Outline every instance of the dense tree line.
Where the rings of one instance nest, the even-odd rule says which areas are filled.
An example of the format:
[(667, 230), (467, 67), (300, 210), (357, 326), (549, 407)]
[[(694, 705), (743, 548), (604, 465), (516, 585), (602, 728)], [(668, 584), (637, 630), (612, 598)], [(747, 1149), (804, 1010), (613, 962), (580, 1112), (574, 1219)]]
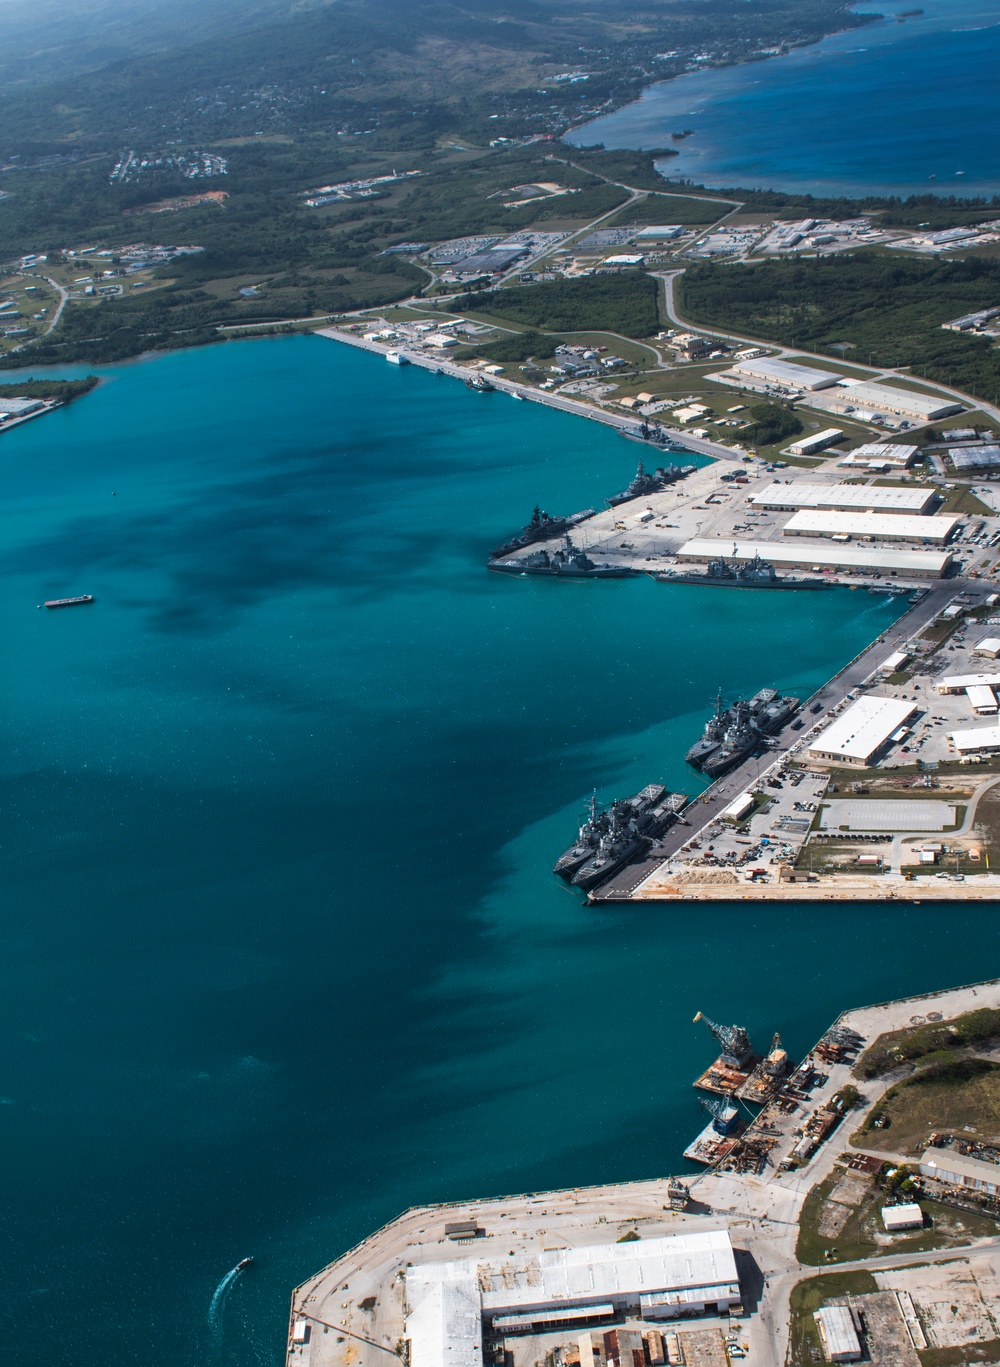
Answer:
[(955, 386), (990, 401), (1000, 392), (1000, 354), (989, 339), (942, 330), (942, 324), (960, 315), (1000, 304), (1000, 260), (986, 257), (929, 260), (878, 251), (785, 262), (767, 262), (737, 268), (702, 264), (690, 267), (679, 280), (681, 309), (694, 321), (845, 359), (885, 366), (909, 366), (916, 375)]
[(657, 280), (638, 271), (623, 272), (547, 282), (464, 295), (458, 302), (459, 310), (477, 310), (534, 328), (557, 332), (578, 331), (608, 331), (635, 338), (648, 337), (659, 328)]

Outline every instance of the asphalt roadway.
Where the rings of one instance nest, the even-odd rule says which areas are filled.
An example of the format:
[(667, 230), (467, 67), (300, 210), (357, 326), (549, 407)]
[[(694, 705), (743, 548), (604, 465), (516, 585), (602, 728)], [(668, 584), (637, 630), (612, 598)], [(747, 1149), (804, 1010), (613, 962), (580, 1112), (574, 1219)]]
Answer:
[[(642, 860), (628, 865), (588, 896), (591, 902), (625, 900), (659, 866), (721, 815), (734, 798), (756, 783), (760, 774), (782, 760), (812, 727), (828, 721), (832, 709), (842, 702), (849, 692), (871, 676), (881, 663), (933, 620), (956, 595), (970, 588), (984, 588), (982, 581), (938, 580), (924, 597), (806, 701), (798, 714), (806, 723), (801, 730), (793, 729), (792, 721), (779, 732), (761, 754), (753, 755), (714, 783), (685, 809), (681, 819), (673, 825)], [(806, 708), (821, 702), (823, 711), (813, 716)]]

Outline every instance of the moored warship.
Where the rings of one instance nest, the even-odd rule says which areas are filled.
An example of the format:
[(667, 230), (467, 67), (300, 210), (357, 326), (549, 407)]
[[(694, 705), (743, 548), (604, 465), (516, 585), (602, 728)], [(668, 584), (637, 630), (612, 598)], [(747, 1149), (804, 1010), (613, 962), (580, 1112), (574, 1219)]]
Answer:
[(567, 535), (564, 546), (552, 552), (542, 549), (518, 559), (490, 559), (487, 568), (500, 573), (576, 578), (615, 578), (634, 577), (640, 572), (628, 567), (594, 562), (579, 548), (573, 544), (571, 538)]
[(586, 890), (609, 877), (634, 855), (642, 851), (674, 821), (687, 800), (685, 795), (670, 792), (661, 784), (651, 784), (630, 797), (612, 802), (607, 809), (601, 810), (594, 794), (588, 807), (586, 818), (580, 827), (577, 840), (556, 862), (553, 871), (575, 886)]
[(490, 559), (496, 559), (508, 556), (529, 545), (553, 539), (566, 534), (574, 527), (593, 515), (594, 509), (585, 510), (568, 517), (552, 517), (536, 504), (531, 518), (519, 534), (490, 551)]
[(782, 696), (773, 688), (763, 688), (749, 700), (737, 700), (728, 710), (723, 710), (720, 695), (717, 700), (715, 712), (707, 724), (702, 738), (687, 752), (686, 761), (714, 779), (726, 772), (752, 753), (765, 737), (778, 731), (793, 714), (801, 701), (796, 697)]
[(805, 589), (819, 589), (829, 587), (829, 581), (821, 578), (797, 578), (790, 576), (778, 576), (773, 564), (764, 560), (756, 552), (753, 559), (741, 565), (736, 562), (737, 546), (733, 547), (733, 561), (720, 557), (709, 562), (704, 573), (658, 573), (653, 577), (660, 582), (734, 587), (740, 588)]
[(680, 466), (672, 464), (658, 468), (653, 472), (647, 472), (640, 459), (635, 477), (625, 489), (607, 499), (607, 503), (611, 507), (657, 492), (693, 472), (698, 467), (691, 465)]

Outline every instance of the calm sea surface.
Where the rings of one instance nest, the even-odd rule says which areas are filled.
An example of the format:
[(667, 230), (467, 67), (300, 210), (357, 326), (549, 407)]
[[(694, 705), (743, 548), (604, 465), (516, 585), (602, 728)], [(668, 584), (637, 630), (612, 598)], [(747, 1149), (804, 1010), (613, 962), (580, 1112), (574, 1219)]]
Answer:
[[(1000, 56), (1000, 0), (922, 0), (921, 6), (901, 3), (886, 10), (885, 19), (764, 62), (692, 74), (649, 88), (637, 102), (580, 129), (571, 139), (583, 145), (601, 141), (610, 147), (669, 147), (671, 132), (692, 129), (693, 136), (678, 144), (682, 154), (659, 163), (662, 174), (716, 187), (753, 187), (857, 195), (903, 194), (974, 195), (1000, 193), (1000, 97), (995, 76)], [(920, 8), (923, 12), (899, 22), (895, 15)], [(859, 5), (859, 13), (883, 7)]]
[[(593, 911), (548, 874), (591, 788), (619, 796), (655, 778), (691, 790), (681, 754), (704, 720), (713, 690), (811, 689), (893, 618), (887, 600), (849, 591), (757, 597), (632, 581), (554, 585), (486, 574), (484, 551), (540, 502), (554, 512), (589, 506), (631, 476), (638, 448), (595, 424), (383, 362), (316, 337), (221, 345), (116, 368), (94, 395), (0, 438), (0, 611), (4, 648), (2, 871), (0, 1359), (93, 1367), (279, 1364), (291, 1286), (409, 1203), (670, 1173), (703, 1117), (689, 1083), (713, 1053), (695, 1010), (747, 1025), (762, 1044), (778, 1028), (795, 1054), (844, 1006), (997, 973), (1000, 935), (992, 907), (662, 907)], [(92, 591), (92, 608), (36, 612), (44, 597)], [(226, 1271), (251, 1253), (257, 1261), (215, 1300)]]

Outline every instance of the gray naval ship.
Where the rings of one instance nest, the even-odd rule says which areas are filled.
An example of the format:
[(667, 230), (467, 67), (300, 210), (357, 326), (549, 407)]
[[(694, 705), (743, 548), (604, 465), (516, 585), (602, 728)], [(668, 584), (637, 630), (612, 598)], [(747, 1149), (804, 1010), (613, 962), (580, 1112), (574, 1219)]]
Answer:
[(667, 465), (650, 472), (645, 471), (644, 464), (640, 459), (635, 477), (625, 489), (606, 499), (610, 508), (634, 499), (657, 492), (692, 473), (697, 467), (693, 465)]
[(544, 548), (517, 559), (491, 559), (488, 563), (488, 569), (501, 573), (574, 578), (621, 578), (638, 576), (639, 571), (628, 567), (595, 562), (582, 550), (574, 545), (571, 539), (567, 534), (564, 547), (549, 552)]
[(631, 858), (644, 851), (677, 817), (687, 800), (685, 795), (668, 791), (663, 785), (651, 784), (629, 798), (614, 801), (605, 809), (601, 809), (594, 794), (589, 804), (586, 818), (580, 827), (577, 839), (556, 862), (553, 871), (576, 887), (587, 891), (609, 877)]
[(713, 779), (722, 775), (752, 753), (765, 737), (780, 730), (799, 706), (800, 698), (780, 695), (774, 688), (763, 688), (749, 700), (738, 700), (728, 709), (723, 709), (721, 695), (717, 697), (715, 711), (706, 724), (702, 737), (686, 752), (686, 761)]
[(790, 576), (778, 576), (772, 563), (763, 560), (757, 551), (753, 559), (741, 565), (736, 560), (737, 548), (734, 544), (732, 562), (721, 556), (709, 562), (704, 573), (658, 573), (653, 577), (660, 582), (743, 588), (787, 589), (823, 589), (831, 586), (827, 580), (820, 578), (797, 578)]
[(594, 514), (594, 509), (588, 509), (568, 517), (553, 517), (536, 505), (529, 523), (524, 526), (521, 532), (495, 548), (490, 553), (490, 559), (499, 559), (535, 543), (547, 541), (566, 534), (573, 528)]

